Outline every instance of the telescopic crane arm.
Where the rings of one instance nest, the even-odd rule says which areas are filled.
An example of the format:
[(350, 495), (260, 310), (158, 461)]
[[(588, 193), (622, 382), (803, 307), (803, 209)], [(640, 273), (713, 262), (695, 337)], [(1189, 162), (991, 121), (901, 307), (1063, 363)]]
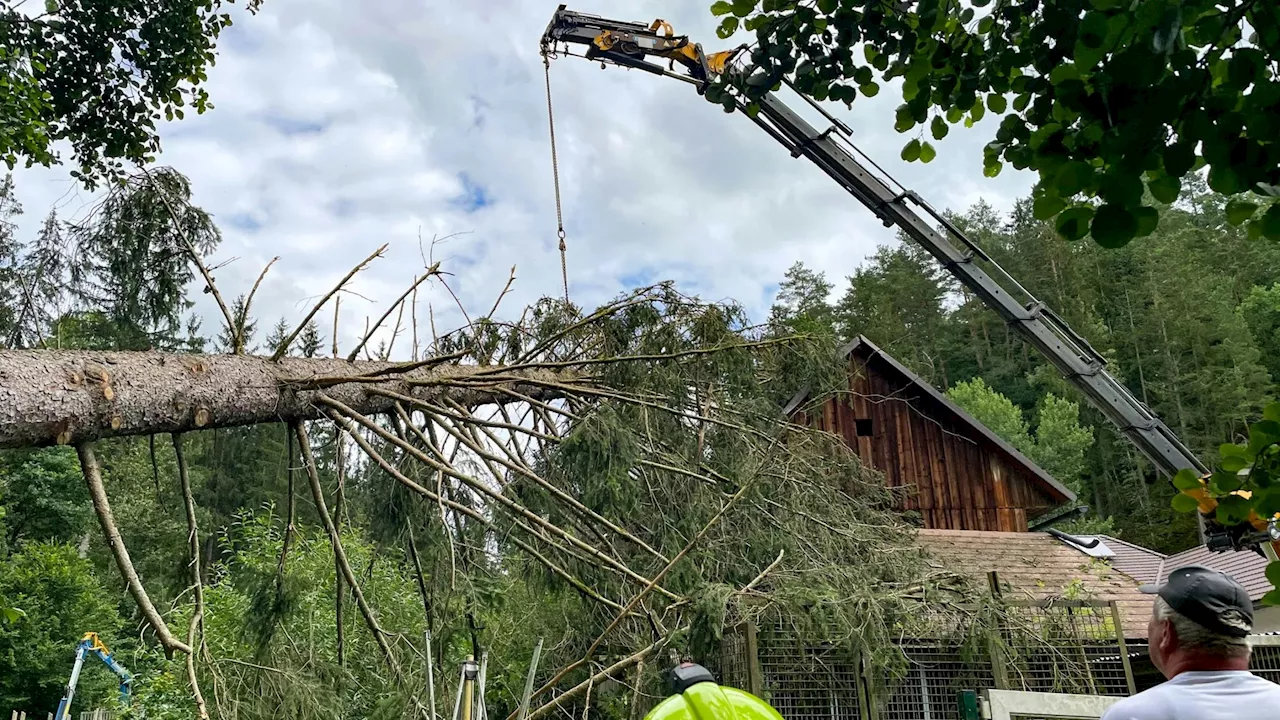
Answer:
[[(1042, 354), (1163, 473), (1171, 477), (1185, 468), (1206, 476), (1208, 469), (1151, 410), (1107, 371), (1105, 359), (1055, 313), (1014, 280), (960, 230), (915, 193), (897, 184), (847, 140), (853, 131), (814, 102), (805, 99), (832, 124), (826, 130), (819, 130), (770, 92), (757, 101), (758, 112), (743, 113), (794, 156), (808, 158), (888, 226), (896, 226), (927, 250), (942, 266)], [(686, 36), (676, 36), (668, 23), (659, 20), (650, 25), (617, 21), (571, 11), (561, 4), (542, 37), (543, 53), (554, 56), (559, 46), (584, 45), (587, 59), (634, 68), (691, 82), (703, 93), (717, 74), (752, 72), (732, 66), (741, 49), (708, 55)], [(1280, 538), (1268, 535), (1265, 521), (1246, 539), (1239, 529), (1210, 538), (1210, 547), (1229, 549)], [(1212, 512), (1212, 500), (1205, 496), (1200, 509)], [(688, 72), (686, 76), (673, 71), (677, 62)], [(996, 276), (979, 265), (980, 259)]]
[(119, 690), (122, 704), (127, 704), (130, 697), (132, 678), (131, 674), (114, 659), (110, 651), (95, 632), (89, 632), (83, 637), (78, 645), (71, 675), (63, 697), (60, 702), (54, 720), (69, 720), (70, 709), (86, 655), (91, 653), (97, 656), (120, 680)]

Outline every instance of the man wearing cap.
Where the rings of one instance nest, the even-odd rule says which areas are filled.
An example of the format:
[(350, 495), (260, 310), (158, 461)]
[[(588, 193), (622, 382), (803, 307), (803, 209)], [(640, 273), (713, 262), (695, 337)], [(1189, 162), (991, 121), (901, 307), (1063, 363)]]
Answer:
[(1252, 603), (1246, 590), (1225, 574), (1198, 565), (1175, 569), (1163, 586), (1143, 586), (1143, 592), (1156, 595), (1149, 631), (1150, 657), (1167, 682), (1114, 704), (1103, 716), (1101, 720), (1280, 720), (1280, 686), (1249, 673), (1250, 648), (1247, 639), (1253, 623)]

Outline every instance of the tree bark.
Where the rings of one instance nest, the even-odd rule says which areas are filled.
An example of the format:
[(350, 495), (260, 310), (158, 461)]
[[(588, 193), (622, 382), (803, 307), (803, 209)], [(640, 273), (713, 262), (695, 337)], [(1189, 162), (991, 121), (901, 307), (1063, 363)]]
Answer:
[(395, 399), (365, 392), (371, 385), (426, 400), (447, 396), (469, 407), (511, 398), (494, 390), (500, 387), (541, 398), (550, 397), (547, 388), (523, 383), (524, 378), (566, 382), (565, 372), (541, 369), (514, 370), (494, 378), (494, 368), (447, 363), (415, 367), (389, 362), (353, 362), (324, 358), (284, 358), (277, 362), (254, 356), (173, 354), (153, 352), (112, 352), (37, 350), (24, 351), (0, 350), (0, 448), (77, 444), (117, 436), (144, 435), (319, 418), (322, 414), (315, 400), (320, 390), (365, 415), (393, 411)]

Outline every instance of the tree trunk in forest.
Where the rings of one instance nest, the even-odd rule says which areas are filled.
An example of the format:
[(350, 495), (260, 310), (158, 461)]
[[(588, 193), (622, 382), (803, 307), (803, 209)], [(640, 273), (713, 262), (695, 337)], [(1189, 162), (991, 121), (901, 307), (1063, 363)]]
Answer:
[(364, 391), (370, 385), (428, 400), (445, 396), (466, 406), (483, 405), (502, 397), (495, 388), (502, 387), (543, 399), (560, 393), (524, 381), (539, 380), (560, 383), (572, 379), (562, 371), (530, 368), (500, 372), (501, 368), (439, 363), (350, 362), (324, 358), (284, 358), (277, 362), (256, 356), (171, 354), (154, 352), (35, 351), (0, 350), (0, 449), (86, 442), (109, 437), (164, 433), (318, 418), (322, 415), (315, 400), (320, 391), (367, 415), (393, 410), (396, 400)]

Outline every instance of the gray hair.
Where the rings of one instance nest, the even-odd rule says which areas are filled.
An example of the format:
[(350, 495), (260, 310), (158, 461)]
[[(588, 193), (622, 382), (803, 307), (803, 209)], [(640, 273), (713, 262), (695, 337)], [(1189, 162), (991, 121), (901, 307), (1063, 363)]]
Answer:
[[(1247, 657), (1251, 651), (1248, 639), (1219, 633), (1203, 626), (1172, 609), (1163, 598), (1155, 597), (1155, 615), (1157, 620), (1171, 623), (1182, 646), (1188, 649), (1193, 649), (1206, 654), (1223, 657)], [(1235, 610), (1227, 610), (1221, 619), (1229, 625), (1246, 630), (1251, 629), (1251, 624), (1246, 616)]]

